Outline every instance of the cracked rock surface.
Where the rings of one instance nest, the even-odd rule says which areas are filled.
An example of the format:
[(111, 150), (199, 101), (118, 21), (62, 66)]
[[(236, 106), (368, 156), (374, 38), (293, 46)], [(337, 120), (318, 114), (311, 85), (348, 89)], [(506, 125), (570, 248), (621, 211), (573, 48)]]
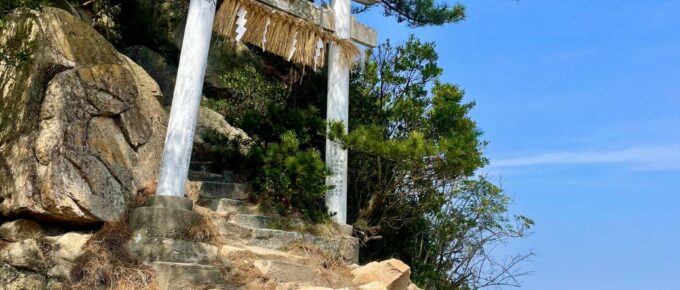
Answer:
[(0, 213), (5, 216), (28, 215), (40, 219), (86, 224), (94, 222), (114, 220), (121, 216), (134, 196), (143, 189), (153, 186), (161, 159), (167, 117), (158, 100), (161, 92), (157, 84), (145, 71), (119, 52), (92, 28), (64, 11), (46, 7), (40, 11), (20, 9), (7, 16), (0, 29), (0, 51), (6, 55), (27, 54), (29, 59), (18, 61), (0, 61)]

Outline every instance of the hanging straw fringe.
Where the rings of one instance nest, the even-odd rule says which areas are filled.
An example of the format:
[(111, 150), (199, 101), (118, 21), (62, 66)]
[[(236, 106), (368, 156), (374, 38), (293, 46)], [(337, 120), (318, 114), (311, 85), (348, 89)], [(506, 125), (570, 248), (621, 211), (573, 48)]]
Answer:
[(261, 48), (265, 51), (278, 55), (295, 63), (315, 68), (325, 66), (325, 44), (321, 51), (317, 58), (317, 43), (320, 39), (324, 43), (340, 46), (342, 53), (342, 60), (351, 65), (354, 64), (360, 52), (357, 46), (350, 39), (340, 39), (335, 35), (324, 30), (317, 24), (308, 22), (289, 14), (276, 10), (252, 0), (225, 0), (220, 7), (215, 18), (213, 30), (226, 39), (234, 39), (237, 27), (236, 22), (239, 9), (244, 8), (247, 12), (246, 31), (241, 40)]

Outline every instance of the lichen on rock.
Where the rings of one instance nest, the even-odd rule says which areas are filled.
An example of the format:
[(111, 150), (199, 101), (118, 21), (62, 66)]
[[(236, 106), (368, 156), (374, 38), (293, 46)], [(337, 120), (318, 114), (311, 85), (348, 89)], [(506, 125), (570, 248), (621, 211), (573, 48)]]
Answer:
[(155, 180), (161, 156), (167, 118), (157, 98), (162, 93), (157, 85), (145, 71), (120, 53), (90, 26), (62, 10), (51, 8), (40, 10), (18, 9), (6, 17), (4, 25), (0, 29), (0, 45), (11, 54), (30, 47), (31, 51), (29, 58), (17, 63), (0, 62), (0, 171), (0, 213), (5, 216), (28, 215), (43, 219), (80, 223), (115, 220), (124, 213), (130, 200), (141, 190), (152, 185)]

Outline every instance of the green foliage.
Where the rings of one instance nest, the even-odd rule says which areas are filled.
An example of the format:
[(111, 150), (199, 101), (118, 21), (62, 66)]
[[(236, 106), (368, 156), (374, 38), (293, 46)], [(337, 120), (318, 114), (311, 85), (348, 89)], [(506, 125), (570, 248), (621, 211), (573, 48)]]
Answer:
[[(248, 156), (239, 156), (237, 147), (226, 139), (213, 136), (204, 136), (214, 160), (220, 163), (233, 164), (240, 173), (246, 172), (245, 179), (251, 179), (255, 188), (254, 198), (261, 203), (262, 207), (279, 215), (299, 217), (315, 223), (326, 222), (329, 216), (325, 204), (325, 179), (327, 171), (319, 150), (324, 143), (325, 124), (322, 113), (316, 107), (305, 101), (299, 101), (289, 95), (289, 87), (281, 80), (283, 78), (268, 61), (266, 66), (263, 58), (251, 52), (239, 52), (235, 50), (223, 49), (221, 53), (211, 55), (213, 73), (219, 77), (212, 80), (203, 104), (222, 114), (229, 123), (244, 130), (255, 141)], [(218, 41), (220, 45), (224, 45), (229, 49), (229, 44)]]
[[(36, 47), (36, 43), (28, 43), (24, 46), (22, 42), (16, 42), (12, 43), (8, 43), (8, 45), (4, 47), (0, 48), (0, 62), (7, 65), (16, 67), (25, 62), (30, 60), (33, 52)], [(0, 22), (0, 28), (2, 27)]]
[(488, 163), (482, 152), (487, 142), (480, 140), (481, 132), (468, 114), (475, 104), (463, 101), (464, 93), (457, 85), (441, 82), (442, 69), (437, 65), (438, 57), (433, 43), (424, 43), (412, 36), (405, 44), (394, 46), (388, 41), (369, 54), (365, 63), (360, 66), (352, 78), (350, 101), (350, 126), (348, 135), (340, 123), (331, 123), (329, 137), (340, 140), (350, 150), (348, 202), (348, 218), (361, 233), (368, 246), (361, 257), (365, 262), (397, 256), (413, 266), (413, 280), (426, 288), (439, 289), (471, 289), (513, 282), (513, 277), (524, 273), (515, 271), (517, 265), (531, 255), (512, 256), (509, 264), (498, 263), (489, 252), (491, 248), (511, 238), (520, 238), (525, 236), (533, 222), (523, 217), (509, 218), (507, 206), (510, 200), (500, 189), (483, 178), (471, 178), (477, 170)]
[[(118, 0), (95, 0), (83, 2), (72, 0), (2, 0), (0, 3), (0, 19), (8, 13), (17, 8), (22, 7), (33, 9), (38, 9), (49, 6), (56, 7), (67, 11), (84, 20), (86, 19), (91, 20), (91, 25), (106, 38), (111, 42), (115, 43), (121, 40), (122, 36), (120, 32), (120, 26), (117, 20), (121, 11), (121, 6)], [(88, 17), (81, 17), (85, 14), (88, 14)], [(76, 6), (80, 11), (75, 10)]]
[(256, 168), (254, 175), (254, 184), (258, 193), (258, 200), (265, 206), (275, 211), (279, 214), (289, 216), (297, 216), (309, 221), (317, 223), (324, 222), (329, 218), (325, 204), (325, 193), (327, 189), (325, 182), (327, 171), (319, 150), (313, 146), (314, 141), (323, 140), (324, 121), (319, 115), (318, 109), (311, 107), (304, 109), (285, 108), (271, 103), (265, 115), (254, 111), (247, 112), (239, 126), (257, 140), (257, 144), (251, 151), (249, 158), (249, 166)]
[(260, 115), (266, 114), (269, 104), (275, 104), (280, 105), (285, 97), (285, 86), (279, 82), (271, 80), (264, 76), (256, 64), (248, 63), (234, 66), (230, 69), (225, 71), (219, 75), (218, 86), (226, 89), (227, 94), (220, 94), (214, 98), (210, 98), (203, 104), (224, 115), (230, 123), (240, 123), (247, 112)]
[(511, 255), (503, 264), (498, 262), (491, 251), (492, 247), (504, 244), (511, 239), (527, 237), (534, 223), (531, 219), (521, 216), (510, 217), (507, 212), (510, 199), (502, 190), (485, 179), (481, 178), (477, 180), (468, 180), (455, 184), (444, 186), (440, 210), (429, 213), (417, 223), (419, 228), (410, 227), (406, 230), (417, 238), (411, 240), (404, 252), (409, 253), (409, 260), (414, 270), (413, 280), (423, 287), (429, 289), (476, 289), (504, 285), (516, 285), (516, 278), (528, 273), (519, 268), (520, 264), (530, 258), (530, 254)]
[(249, 111), (244, 114), (240, 127), (257, 139), (263, 142), (274, 142), (278, 140), (280, 135), (288, 131), (293, 131), (303, 147), (314, 147), (311, 143), (318, 144), (325, 142), (324, 133), (325, 135), (325, 120), (321, 117), (321, 113), (316, 107), (310, 106), (306, 109), (288, 108), (271, 104), (265, 114), (261, 114), (255, 111)]
[(116, 43), (122, 40), (121, 28), (118, 19), (121, 12), (121, 6), (117, 0), (93, 0), (89, 9), (93, 15), (92, 20), (92, 26), (111, 42)]
[(457, 22), (464, 19), (465, 15), (465, 8), (462, 4), (457, 3), (452, 6), (445, 3), (439, 3), (434, 0), (381, 0), (384, 8), (384, 14), (387, 16), (395, 16), (398, 22), (407, 22), (412, 27), (418, 27), (430, 25), (440, 25)]
[(315, 223), (325, 222), (329, 218), (325, 204), (325, 193), (327, 189), (325, 182), (325, 178), (328, 172), (319, 151), (315, 149), (301, 150), (299, 140), (291, 130), (280, 136), (280, 143), (271, 143), (265, 148), (258, 146), (251, 151), (252, 158), (261, 164), (254, 180), (254, 184), (259, 194), (258, 198), (263, 202), (263, 206), (276, 210), (279, 214), (289, 216), (293, 215)]
[(8, 13), (15, 9), (20, 7), (24, 7), (32, 9), (37, 9), (48, 5), (53, 2), (49, 0), (2, 0), (0, 3), (0, 18), (4, 17)]
[(244, 144), (244, 140), (234, 139), (230, 139), (219, 133), (212, 130), (202, 132), (201, 136), (205, 144), (201, 146), (194, 146), (194, 150), (192, 152), (192, 159), (197, 161), (200, 160), (210, 161), (211, 163), (210, 169), (214, 172), (220, 172), (226, 169), (234, 169), (241, 173), (248, 173), (248, 168), (244, 167), (244, 163), (248, 161), (247, 156), (243, 156), (241, 149)]

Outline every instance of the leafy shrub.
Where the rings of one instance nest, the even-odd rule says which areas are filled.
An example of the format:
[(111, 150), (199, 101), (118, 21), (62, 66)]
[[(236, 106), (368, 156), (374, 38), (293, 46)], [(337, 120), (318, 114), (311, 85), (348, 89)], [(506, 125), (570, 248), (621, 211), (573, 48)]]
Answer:
[[(88, 1), (82, 4), (78, 1), (70, 0), (2, 0), (0, 3), (0, 18), (4, 16), (13, 10), (20, 7), (24, 7), (32, 9), (38, 9), (44, 7), (51, 6), (66, 10), (78, 17), (84, 20), (91, 20), (90, 25), (104, 36), (108, 40), (113, 43), (117, 43), (122, 39), (121, 30), (118, 20), (121, 10), (121, 6), (118, 0), (96, 0)], [(81, 17), (82, 12), (88, 14), (88, 17)], [(73, 9), (77, 6), (81, 10), (77, 12)]]
[(225, 71), (220, 74), (216, 83), (220, 87), (226, 88), (227, 94), (221, 93), (213, 97), (206, 100), (205, 105), (210, 108), (224, 115), (228, 122), (235, 124), (240, 123), (246, 112), (253, 112), (261, 115), (266, 113), (270, 104), (282, 105), (285, 95), (285, 87), (282, 83), (266, 78), (255, 64), (249, 63), (234, 66), (230, 69)]
[(8, 13), (17, 8), (21, 7), (25, 7), (33, 9), (36, 9), (50, 4), (53, 1), (47, 0), (2, 0), (0, 3), (0, 18), (5, 16)]
[(349, 133), (345, 134), (341, 123), (332, 123), (329, 137), (339, 139), (349, 150), (348, 193), (348, 221), (354, 224), (355, 231), (367, 244), (361, 255), (362, 262), (398, 257), (412, 266), (412, 280), (427, 289), (477, 289), (499, 285), (516, 285), (516, 277), (526, 274), (518, 266), (531, 257), (533, 253), (522, 253), (505, 257), (493, 252), (494, 248), (512, 239), (523, 238), (529, 233), (534, 221), (522, 216), (512, 217), (508, 214), (509, 197), (498, 188), (483, 178), (475, 178), (473, 173), (488, 163), (482, 152), (487, 142), (480, 139), (482, 133), (469, 115), (475, 102), (464, 102), (464, 91), (454, 84), (442, 82), (443, 70), (437, 65), (438, 57), (433, 43), (424, 43), (412, 36), (406, 43), (394, 47), (389, 41), (381, 45), (359, 66), (353, 76), (351, 85)]
[(280, 143), (270, 143), (266, 148), (257, 146), (251, 150), (251, 157), (261, 164), (254, 180), (254, 185), (257, 190), (257, 198), (261, 201), (264, 208), (273, 210), (282, 215), (293, 215), (312, 222), (318, 223), (327, 221), (329, 216), (325, 204), (325, 194), (328, 188), (325, 184), (325, 177), (329, 174), (318, 150), (314, 149), (301, 150), (299, 140), (291, 130), (280, 136)]

